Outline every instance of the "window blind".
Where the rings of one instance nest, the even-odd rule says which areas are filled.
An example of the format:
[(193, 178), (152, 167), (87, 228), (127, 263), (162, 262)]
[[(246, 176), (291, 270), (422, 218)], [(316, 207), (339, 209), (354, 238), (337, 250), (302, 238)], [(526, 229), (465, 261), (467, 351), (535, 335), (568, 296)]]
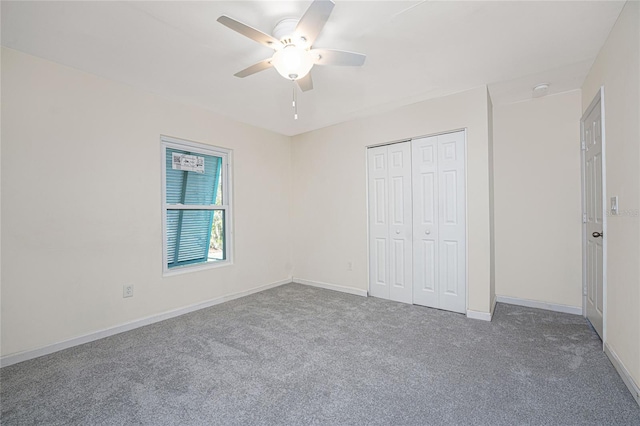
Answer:
[[(185, 210), (180, 208), (185, 205), (196, 206), (215, 206), (219, 193), (222, 158), (179, 150), (167, 148), (166, 155), (167, 249), (167, 259), (169, 268), (186, 264), (207, 261), (215, 210)], [(172, 162), (173, 153), (199, 156), (204, 158), (204, 173), (172, 169)]]

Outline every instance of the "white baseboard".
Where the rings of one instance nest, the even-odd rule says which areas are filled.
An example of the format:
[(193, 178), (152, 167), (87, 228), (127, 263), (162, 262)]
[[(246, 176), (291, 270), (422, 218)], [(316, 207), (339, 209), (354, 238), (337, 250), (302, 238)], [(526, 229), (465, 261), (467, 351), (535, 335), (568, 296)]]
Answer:
[(490, 312), (492, 317), (495, 312), (495, 310), (497, 302), (497, 297), (498, 296), (494, 295), (491, 305), (491, 307)]
[(604, 351), (610, 360), (616, 370), (628, 388), (635, 400), (640, 406), (640, 390), (639, 386), (635, 383), (631, 375), (619, 358), (615, 352), (611, 348), (606, 342), (604, 345)]
[(279, 281), (267, 284), (245, 291), (224, 296), (158, 314), (153, 315), (116, 326), (104, 329), (38, 348), (4, 356), (0, 358), (0, 368), (49, 354), (72, 347), (87, 343), (154, 323), (182, 315), (229, 301), (292, 282), (291, 278)]
[(550, 303), (517, 298), (505, 296), (496, 296), (497, 302), (502, 303), (547, 310), (578, 315), (582, 315), (582, 307), (579, 307), (567, 305)]
[(491, 321), (492, 317), (492, 313), (483, 312), (471, 310), (467, 310), (467, 317), (471, 319), (474, 319), (486, 321)]
[(295, 283), (336, 291), (367, 297), (368, 295), (366, 290), (359, 289), (355, 288), (320, 282), (302, 279), (301, 278), (293, 277), (292, 280)]

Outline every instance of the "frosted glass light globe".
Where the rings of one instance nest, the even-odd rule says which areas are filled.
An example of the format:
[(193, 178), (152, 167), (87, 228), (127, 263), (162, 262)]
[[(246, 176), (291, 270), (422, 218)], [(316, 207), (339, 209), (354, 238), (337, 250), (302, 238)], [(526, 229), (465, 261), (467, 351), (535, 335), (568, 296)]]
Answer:
[(280, 75), (291, 80), (296, 80), (302, 78), (308, 74), (314, 64), (310, 52), (300, 47), (293, 45), (289, 45), (275, 52), (271, 62)]

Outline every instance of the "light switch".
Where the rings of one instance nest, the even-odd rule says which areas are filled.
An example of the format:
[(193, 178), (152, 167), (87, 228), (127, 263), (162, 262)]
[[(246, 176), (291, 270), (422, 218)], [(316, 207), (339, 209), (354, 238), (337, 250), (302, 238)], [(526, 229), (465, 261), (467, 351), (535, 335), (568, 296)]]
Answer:
[(619, 208), (618, 207), (618, 196), (614, 196), (610, 198), (611, 202), (610, 205), (611, 205), (610, 209), (611, 215), (618, 215)]

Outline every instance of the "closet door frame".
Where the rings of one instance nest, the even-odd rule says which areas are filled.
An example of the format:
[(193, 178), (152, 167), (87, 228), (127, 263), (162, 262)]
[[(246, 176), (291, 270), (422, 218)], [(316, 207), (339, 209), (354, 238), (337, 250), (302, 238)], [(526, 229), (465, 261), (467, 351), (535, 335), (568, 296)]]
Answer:
[(410, 142), (414, 139), (438, 136), (454, 133), (463, 132), (464, 138), (464, 184), (465, 192), (464, 196), (465, 202), (465, 210), (464, 214), (465, 220), (465, 296), (465, 303), (467, 311), (469, 306), (469, 213), (468, 176), (468, 135), (467, 128), (458, 128), (452, 130), (416, 136), (409, 138), (401, 139), (393, 141), (371, 144), (366, 146), (364, 152), (365, 172), (364, 187), (366, 196), (365, 199), (364, 214), (366, 215), (367, 231), (367, 295), (371, 297), (370, 278), (371, 265), (370, 238), (371, 234), (369, 219), (369, 182), (368, 159), (368, 152), (369, 148), (395, 144), (405, 142)]

